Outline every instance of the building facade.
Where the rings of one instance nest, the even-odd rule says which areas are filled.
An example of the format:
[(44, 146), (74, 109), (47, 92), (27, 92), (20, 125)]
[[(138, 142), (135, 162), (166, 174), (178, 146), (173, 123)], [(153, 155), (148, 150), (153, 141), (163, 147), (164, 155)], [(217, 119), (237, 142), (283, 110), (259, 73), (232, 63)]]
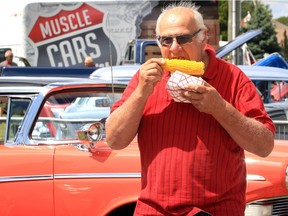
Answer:
[[(213, 47), (217, 49), (219, 47), (220, 33), (219, 13), (218, 12), (218, 1), (212, 0), (208, 1), (192, 1), (196, 4), (195, 5), (199, 7), (199, 12), (203, 14), (204, 21), (208, 29), (208, 38), (209, 42)], [(165, 5), (169, 4), (170, 1), (160, 1), (158, 5), (152, 10), (151, 14), (144, 18), (142, 23), (141, 26), (141, 34), (139, 38), (155, 38), (155, 34), (156, 20), (159, 15), (161, 12), (161, 8), (165, 7)]]

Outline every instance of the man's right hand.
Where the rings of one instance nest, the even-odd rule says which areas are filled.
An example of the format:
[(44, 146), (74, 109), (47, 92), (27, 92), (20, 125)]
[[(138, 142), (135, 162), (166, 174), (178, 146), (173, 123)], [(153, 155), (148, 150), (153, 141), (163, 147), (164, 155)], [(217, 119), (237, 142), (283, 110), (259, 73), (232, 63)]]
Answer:
[(140, 70), (139, 77), (139, 81), (138, 88), (140, 88), (139, 90), (144, 94), (150, 95), (153, 91), (154, 90), (154, 86), (160, 81), (161, 81), (163, 73), (162, 65), (166, 64), (165, 63), (165, 61), (163, 59), (159, 58), (154, 58), (150, 59), (143, 64), (141, 65)]

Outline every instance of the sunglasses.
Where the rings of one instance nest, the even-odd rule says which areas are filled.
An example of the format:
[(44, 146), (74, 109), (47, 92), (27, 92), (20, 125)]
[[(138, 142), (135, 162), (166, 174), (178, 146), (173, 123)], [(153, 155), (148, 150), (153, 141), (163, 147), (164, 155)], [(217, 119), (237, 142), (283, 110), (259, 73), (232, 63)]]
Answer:
[(157, 40), (158, 40), (161, 45), (162, 46), (166, 47), (170, 47), (175, 39), (179, 45), (183, 45), (187, 43), (191, 43), (193, 39), (201, 30), (202, 29), (200, 29), (195, 32), (196, 33), (191, 34), (187, 34), (175, 36), (158, 36)]

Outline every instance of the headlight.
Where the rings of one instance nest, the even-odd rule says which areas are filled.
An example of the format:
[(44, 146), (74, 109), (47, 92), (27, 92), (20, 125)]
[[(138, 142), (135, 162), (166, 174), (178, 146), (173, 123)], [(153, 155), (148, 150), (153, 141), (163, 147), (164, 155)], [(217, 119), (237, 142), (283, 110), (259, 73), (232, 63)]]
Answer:
[(270, 216), (272, 215), (272, 211), (273, 207), (272, 205), (261, 205), (249, 204), (251, 205), (247, 205), (246, 208), (245, 212), (245, 216)]

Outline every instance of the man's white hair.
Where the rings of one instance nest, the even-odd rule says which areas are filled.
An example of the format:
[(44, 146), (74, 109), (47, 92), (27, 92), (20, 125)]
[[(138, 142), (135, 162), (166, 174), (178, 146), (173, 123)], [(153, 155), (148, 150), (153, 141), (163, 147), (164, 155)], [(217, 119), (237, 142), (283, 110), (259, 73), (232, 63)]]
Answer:
[[(204, 22), (202, 14), (198, 11), (199, 7), (200, 6), (196, 6), (194, 2), (193, 4), (190, 0), (189, 2), (185, 1), (181, 1), (179, 2), (175, 2), (170, 4), (162, 9), (162, 11), (157, 20), (156, 25), (156, 33), (157, 37), (160, 33), (159, 32), (159, 22), (160, 22), (163, 15), (167, 12), (175, 8), (182, 7), (190, 9), (194, 16), (195, 21), (198, 28), (199, 29), (203, 30), (207, 30), (207, 28)], [(206, 36), (202, 30), (197, 36), (199, 42), (203, 41), (205, 36)]]
[(11, 50), (7, 50), (5, 53), (5, 58), (9, 56), (13, 56), (13, 54)]

